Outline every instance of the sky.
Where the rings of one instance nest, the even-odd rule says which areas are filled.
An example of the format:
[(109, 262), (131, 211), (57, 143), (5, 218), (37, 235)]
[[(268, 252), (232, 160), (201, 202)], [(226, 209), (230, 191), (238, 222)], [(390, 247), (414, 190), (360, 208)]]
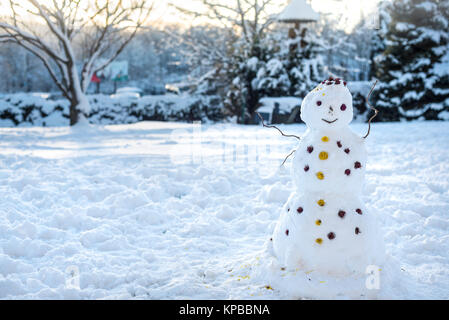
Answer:
[[(366, 15), (372, 12), (380, 0), (305, 0), (310, 3), (313, 9), (321, 14), (331, 15), (339, 18), (340, 23), (339, 28), (350, 31), (359, 21), (362, 11)], [(193, 20), (184, 16), (181, 16), (177, 10), (169, 5), (172, 4), (192, 10), (201, 11), (202, 7), (200, 0), (155, 0), (156, 8), (153, 13), (151, 19), (152, 23), (156, 24), (179, 23), (188, 26), (192, 24), (197, 24), (204, 23), (205, 20), (197, 19)], [(279, 0), (277, 5), (270, 8), (273, 14), (279, 13), (287, 4), (290, 0)], [(8, 1), (0, 0), (0, 10), (4, 12), (4, 8), (8, 5)], [(223, 0), (224, 4), (234, 0)], [(20, 3), (26, 7), (26, 0)], [(39, 0), (43, 3), (49, 0)]]
[[(307, 0), (314, 10), (322, 14), (330, 15), (336, 17), (342, 15), (339, 26), (341, 29), (350, 30), (360, 21), (361, 11), (365, 16), (366, 18), (372, 19), (372, 14), (380, 0)], [(153, 19), (167, 23), (175, 23), (192, 24), (205, 22), (201, 20), (181, 19), (176, 9), (172, 8), (169, 3), (192, 10), (201, 10), (202, 6), (198, 0), (168, 0), (161, 2), (163, 1), (158, 2), (159, 8), (154, 12)], [(287, 4), (290, 0), (279, 0), (279, 6), (271, 8), (274, 14), (279, 13)], [(224, 4), (231, 0), (223, 0)]]

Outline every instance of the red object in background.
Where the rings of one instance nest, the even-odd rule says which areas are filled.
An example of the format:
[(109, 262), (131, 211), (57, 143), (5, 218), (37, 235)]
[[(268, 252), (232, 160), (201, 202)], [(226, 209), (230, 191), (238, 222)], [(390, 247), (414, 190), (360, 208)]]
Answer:
[(100, 83), (101, 81), (101, 79), (97, 77), (97, 76), (95, 73), (92, 75), (91, 82), (96, 83)]

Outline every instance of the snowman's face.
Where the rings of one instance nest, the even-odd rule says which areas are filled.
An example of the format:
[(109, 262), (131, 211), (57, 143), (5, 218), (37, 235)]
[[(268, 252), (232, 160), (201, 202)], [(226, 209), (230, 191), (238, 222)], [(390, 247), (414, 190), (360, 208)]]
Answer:
[(301, 106), (301, 118), (307, 125), (310, 129), (338, 129), (348, 125), (353, 120), (353, 113), (352, 96), (345, 84), (332, 82), (332, 84), (321, 83), (320, 85), (306, 95)]

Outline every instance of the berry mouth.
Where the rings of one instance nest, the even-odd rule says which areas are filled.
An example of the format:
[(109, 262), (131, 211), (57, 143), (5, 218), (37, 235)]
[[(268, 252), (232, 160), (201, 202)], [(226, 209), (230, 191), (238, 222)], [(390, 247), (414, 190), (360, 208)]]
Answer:
[(322, 119), (322, 121), (327, 122), (325, 123), (331, 124), (337, 121), (338, 119), (339, 118), (332, 120), (334, 121), (325, 120), (327, 119)]

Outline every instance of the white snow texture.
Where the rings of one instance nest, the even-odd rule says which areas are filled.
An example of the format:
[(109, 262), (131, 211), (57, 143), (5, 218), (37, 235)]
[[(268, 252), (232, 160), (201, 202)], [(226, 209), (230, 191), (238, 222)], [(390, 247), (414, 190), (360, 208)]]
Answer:
[[(178, 123), (145, 122), (136, 124), (85, 128), (0, 128), (0, 155), (1, 198), (0, 203), (0, 299), (257, 299), (346, 298), (352, 295), (332, 295), (336, 287), (347, 285), (310, 270), (285, 270), (265, 253), (264, 246), (272, 235), (282, 207), (295, 189), (289, 170), (291, 160), (279, 171), (279, 165), (295, 144), (295, 140), (282, 137), (276, 131), (254, 126), (224, 125), (203, 125), (200, 140), (191, 125)], [(448, 139), (449, 123), (445, 122), (376, 123), (367, 142), (366, 187), (361, 200), (365, 205), (367, 214), (377, 215), (385, 237), (387, 260), (386, 269), (381, 271), (378, 298), (408, 299), (425, 298), (449, 299), (449, 182)], [(302, 125), (281, 125), (283, 131), (303, 136), (306, 128)], [(359, 135), (366, 133), (366, 124), (355, 124), (350, 126)], [(222, 147), (229, 151), (225, 157), (221, 152)]]

